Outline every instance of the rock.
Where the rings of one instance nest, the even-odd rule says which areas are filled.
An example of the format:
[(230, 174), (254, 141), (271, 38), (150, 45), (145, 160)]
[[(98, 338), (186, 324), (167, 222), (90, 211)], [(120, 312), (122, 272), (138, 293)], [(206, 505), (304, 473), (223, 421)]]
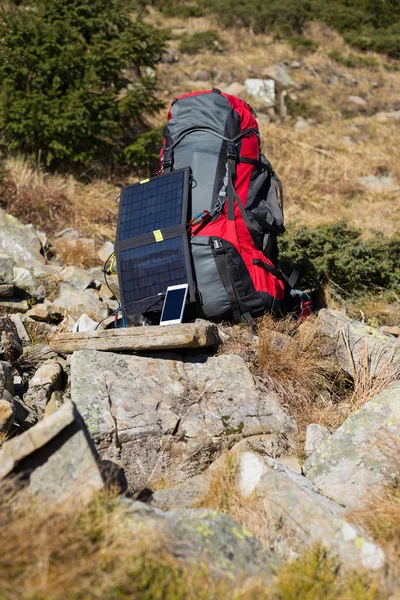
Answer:
[(376, 115), (377, 120), (381, 122), (386, 122), (391, 120), (392, 119), (396, 120), (400, 120), (400, 110), (395, 111), (379, 112)]
[(29, 308), (28, 302), (17, 297), (7, 298), (0, 299), (0, 307), (6, 314), (15, 312), (19, 313), (28, 312)]
[(13, 270), (15, 263), (14, 259), (10, 256), (0, 251), (0, 283), (11, 283), (14, 277)]
[(182, 509), (165, 512), (151, 507), (141, 502), (123, 499), (122, 503), (125, 509), (127, 518), (135, 537), (143, 532), (150, 537), (153, 532), (157, 538), (164, 536), (169, 552), (183, 564), (207, 564), (217, 578), (228, 575), (233, 581), (248, 576), (271, 581), (273, 576), (280, 561), (268, 550), (264, 549), (251, 532), (243, 527), (229, 516), (215, 511), (203, 509)]
[(163, 359), (82, 350), (74, 353), (71, 360), (71, 398), (77, 405), (103, 457), (120, 457), (132, 489), (147, 488), (158, 479), (167, 478), (172, 484), (203, 471), (212, 459), (244, 437), (269, 433), (282, 433), (292, 437), (296, 431), (296, 425), (280, 406), (274, 393), (261, 393), (242, 357), (235, 355), (183, 357), (179, 355), (163, 354)]
[(24, 433), (4, 443), (0, 453), (0, 480), (10, 475), (23, 477), (30, 493), (39, 494), (41, 498), (54, 503), (87, 503), (96, 491), (102, 489), (104, 485), (99, 459), (81, 416), (72, 402), (67, 402), (63, 407)]
[(36, 414), (34, 410), (28, 406), (18, 397), (14, 396), (12, 402), (15, 412), (15, 422), (22, 432), (27, 430), (37, 423), (38, 419)]
[(47, 302), (43, 303), (39, 303), (34, 306), (26, 313), (25, 317), (33, 320), (34, 321), (45, 322), (49, 322), (51, 319), (51, 305)]
[(44, 417), (48, 416), (53, 413), (57, 410), (63, 405), (65, 400), (64, 393), (60, 391), (56, 391), (54, 392), (53, 392), (50, 399), (46, 405), (44, 412)]
[(18, 336), (24, 346), (28, 345), (31, 343), (30, 338), (27, 332), (22, 320), (21, 315), (17, 314), (11, 314), (10, 317), (11, 321), (15, 324)]
[(359, 178), (359, 183), (366, 188), (372, 191), (381, 192), (398, 189), (398, 188), (394, 183), (392, 176), (391, 174), (379, 177), (372, 175)]
[(358, 106), (362, 107), (366, 107), (367, 105), (367, 101), (361, 97), (356, 95), (349, 95), (348, 97), (348, 101)]
[(60, 279), (71, 286), (76, 290), (83, 291), (93, 286), (93, 278), (90, 273), (82, 269), (75, 266), (69, 266), (62, 269), (60, 273)]
[(0, 444), (2, 440), (1, 438), (7, 434), (11, 427), (14, 421), (14, 415), (15, 411), (12, 404), (6, 400), (0, 400)]
[(291, 68), (297, 69), (301, 68), (302, 64), (301, 62), (297, 60), (292, 60), (290, 64)]
[(106, 241), (100, 249), (98, 250), (97, 255), (100, 260), (103, 265), (106, 261), (114, 251), (114, 245), (111, 241)]
[(291, 456), (282, 456), (276, 460), (277, 463), (284, 466), (289, 468), (293, 472), (298, 474), (302, 474), (302, 467), (299, 461), (299, 460), (298, 456), (294, 455), (289, 455)]
[(23, 352), (21, 341), (18, 335), (17, 328), (15, 324), (9, 316), (0, 317), (0, 360), (5, 360), (12, 364), (14, 364)]
[(275, 106), (276, 93), (275, 88), (275, 81), (272, 79), (262, 79), (250, 78), (246, 79), (244, 83), (246, 92), (252, 96), (258, 98), (263, 101), (266, 105), (271, 107)]
[(14, 385), (11, 366), (7, 361), (0, 361), (0, 400), (5, 400), (11, 403), (14, 393)]
[(55, 234), (54, 238), (61, 239), (67, 241), (79, 240), (80, 235), (79, 231), (74, 228), (70, 227), (64, 229), (56, 234)]
[(279, 83), (283, 88), (287, 88), (294, 85), (294, 81), (290, 76), (287, 69), (284, 65), (280, 64), (275, 64), (263, 70), (263, 74)]
[(400, 383), (395, 383), (377, 395), (354, 414), (317, 449), (305, 463), (304, 470), (308, 478), (326, 495), (347, 508), (358, 508), (363, 506), (374, 492), (391, 476), (392, 465), (385, 455), (385, 448), (392, 438), (399, 439), (400, 431)]
[(377, 329), (351, 319), (341, 312), (332, 310), (323, 309), (318, 312), (317, 325), (321, 334), (330, 337), (335, 340), (336, 354), (341, 366), (350, 376), (354, 376), (354, 365), (358, 368), (363, 368), (366, 353), (368, 355), (369, 371), (371, 378), (381, 373), (382, 369), (388, 368), (389, 362), (394, 366), (400, 364), (400, 347), (394, 337), (380, 333)]
[[(163, 510), (167, 510), (173, 508), (188, 508), (200, 505), (207, 492), (214, 473), (227, 466), (227, 454), (224, 454), (212, 463), (204, 473), (187, 479), (183, 482), (173, 486), (160, 489), (153, 492), (148, 500), (148, 503)], [(235, 460), (237, 455), (246, 452), (250, 452), (264, 456), (268, 456), (272, 458), (276, 458), (277, 462), (284, 464), (288, 462), (293, 465), (293, 456), (282, 456), (286, 453), (294, 451), (286, 437), (280, 434), (270, 434), (268, 435), (253, 436), (243, 439), (234, 445), (228, 454)], [(301, 472), (301, 468), (297, 467), (298, 472)]]
[(29, 383), (28, 391), (24, 396), (24, 402), (29, 406), (35, 410), (40, 418), (43, 414), (47, 403), (50, 399), (53, 392), (59, 390), (62, 384), (63, 369), (59, 363), (52, 360), (47, 360), (38, 368), (35, 374)]
[(12, 284), (4, 284), (0, 283), (0, 298), (10, 298), (14, 297), (14, 285)]
[(170, 48), (167, 52), (162, 53), (161, 58), (161, 62), (167, 64), (172, 64), (178, 62), (179, 62), (179, 54)]
[(279, 557), (290, 558), (299, 553), (308, 545), (319, 542), (329, 551), (338, 555), (343, 567), (362, 568), (373, 571), (381, 569), (386, 561), (383, 550), (367, 538), (365, 533), (345, 520), (343, 510), (339, 505), (319, 494), (314, 486), (302, 476), (295, 473), (271, 459), (248, 452), (240, 456), (238, 468), (239, 474), (238, 488), (244, 499), (256, 498), (265, 511), (266, 536), (270, 543), (270, 547)]
[(68, 284), (63, 283), (60, 288), (60, 294), (51, 304), (52, 313), (59, 318), (63, 317), (66, 312), (77, 319), (85, 313), (95, 320), (100, 321), (108, 316), (109, 312), (106, 303), (100, 301), (98, 292), (96, 290), (88, 289), (84, 291), (78, 291)]
[(198, 69), (193, 72), (192, 77), (193, 81), (202, 81), (206, 82), (212, 80), (212, 74), (210, 70), (202, 69)]
[(45, 263), (44, 257), (41, 253), (41, 243), (33, 225), (24, 225), (13, 216), (0, 209), (0, 252), (4, 252), (9, 256), (13, 258), (17, 264), (27, 267), (32, 266), (36, 264)]
[(306, 438), (304, 450), (305, 454), (309, 455), (319, 448), (319, 446), (328, 439), (331, 434), (328, 428), (322, 425), (313, 423), (307, 426), (306, 434)]
[(85, 332), (92, 331), (96, 330), (96, 329), (99, 324), (99, 323), (91, 319), (87, 314), (83, 314), (74, 325), (73, 330), (73, 332)]
[(307, 129), (309, 129), (310, 126), (308, 122), (304, 119), (300, 117), (299, 117), (296, 122), (294, 127), (295, 131), (303, 131)]
[(26, 293), (40, 302), (44, 300), (46, 293), (44, 285), (37, 282), (36, 278), (33, 274), (31, 270), (21, 267), (14, 267), (13, 272), (13, 283), (18, 293), (23, 293), (23, 298)]
[(276, 555), (284, 559), (292, 559), (304, 551), (305, 547), (320, 543), (333, 555), (337, 555), (344, 568), (355, 569), (359, 568), (376, 571), (384, 567), (385, 555), (381, 548), (370, 540), (363, 531), (349, 523), (345, 517), (343, 508), (331, 500), (323, 496), (310, 481), (269, 457), (247, 451), (240, 454), (230, 451), (228, 457), (221, 457), (218, 462), (219, 473), (216, 465), (212, 465), (207, 472), (172, 488), (156, 492), (149, 501), (154, 505), (168, 508), (174, 496), (181, 510), (207, 501), (207, 494), (215, 474), (219, 477), (213, 483), (224, 486), (224, 469), (229, 469), (228, 484), (230, 497), (239, 497), (238, 510), (240, 510), (240, 498), (248, 513), (257, 515), (257, 530), (263, 541)]
[(240, 97), (246, 92), (246, 89), (244, 85), (238, 82), (234, 82), (224, 88), (224, 93)]

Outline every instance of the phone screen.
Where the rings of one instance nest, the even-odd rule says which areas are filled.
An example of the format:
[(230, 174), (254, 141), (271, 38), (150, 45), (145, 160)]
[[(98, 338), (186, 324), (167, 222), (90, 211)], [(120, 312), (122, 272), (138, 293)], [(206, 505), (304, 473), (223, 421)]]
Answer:
[(181, 318), (183, 303), (184, 305), (187, 288), (180, 288), (173, 290), (168, 290), (166, 295), (161, 321), (179, 320)]

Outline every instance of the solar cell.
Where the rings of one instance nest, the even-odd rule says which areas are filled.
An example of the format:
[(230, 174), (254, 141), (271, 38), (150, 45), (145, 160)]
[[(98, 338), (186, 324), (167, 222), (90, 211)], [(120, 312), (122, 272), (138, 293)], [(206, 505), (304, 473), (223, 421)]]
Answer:
[(117, 260), (123, 314), (126, 316), (162, 308), (163, 296), (158, 298), (158, 294), (164, 294), (168, 286), (189, 283), (189, 300), (194, 301), (194, 287), (192, 275), (186, 223), (188, 214), (189, 168), (185, 168), (127, 187), (121, 191), (120, 207), (115, 248)]
[(182, 223), (182, 216), (186, 169), (173, 172), (149, 181), (143, 184), (136, 184), (123, 189), (121, 193), (119, 225), (117, 236), (117, 241), (122, 241), (160, 229), (171, 227)]

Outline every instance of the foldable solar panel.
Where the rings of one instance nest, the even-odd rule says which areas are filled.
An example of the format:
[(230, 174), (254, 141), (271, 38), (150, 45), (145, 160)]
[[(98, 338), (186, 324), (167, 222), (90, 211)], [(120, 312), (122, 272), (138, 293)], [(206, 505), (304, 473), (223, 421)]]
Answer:
[(115, 249), (117, 262), (123, 316), (128, 317), (151, 310), (162, 310), (163, 296), (170, 285), (189, 283), (188, 297), (191, 302), (195, 299), (187, 230), (190, 168), (184, 168), (149, 179), (125, 188), (121, 192)]

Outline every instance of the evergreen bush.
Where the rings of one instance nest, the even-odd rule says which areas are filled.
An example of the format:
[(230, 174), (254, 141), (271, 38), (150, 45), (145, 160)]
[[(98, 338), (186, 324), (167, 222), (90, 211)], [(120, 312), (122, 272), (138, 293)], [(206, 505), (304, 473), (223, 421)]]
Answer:
[(111, 168), (124, 159), (124, 148), (133, 143), (146, 128), (145, 117), (162, 108), (162, 103), (156, 98), (156, 86), (153, 70), (164, 48), (166, 34), (145, 23), (139, 17), (131, 18), (135, 4), (130, 0), (36, 0), (20, 5), (10, 4), (0, 12), (0, 144), (6, 152), (19, 151), (40, 158), (45, 165), (61, 169), (69, 169), (96, 163), (107, 165)]
[(361, 230), (349, 227), (344, 220), (331, 225), (323, 225), (313, 228), (296, 225), (289, 226), (286, 234), (280, 238), (280, 256), (284, 270), (295, 267), (300, 273), (299, 285), (303, 288), (318, 288), (330, 282), (334, 283), (339, 295), (347, 296), (355, 296), (380, 289), (400, 291), (400, 236), (387, 237), (378, 233), (367, 239), (363, 239)]

